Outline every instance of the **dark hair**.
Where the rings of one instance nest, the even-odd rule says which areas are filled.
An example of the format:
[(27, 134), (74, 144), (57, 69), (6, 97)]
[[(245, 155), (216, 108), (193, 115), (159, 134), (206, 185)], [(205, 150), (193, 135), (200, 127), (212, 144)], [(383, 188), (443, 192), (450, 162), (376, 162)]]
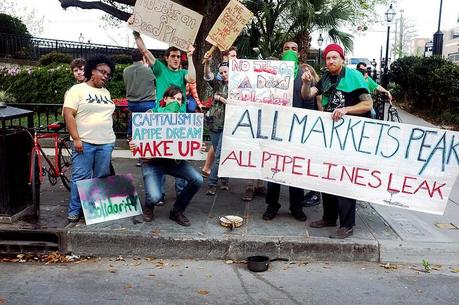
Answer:
[(237, 47), (233, 46), (231, 46), (228, 50), (222, 51), (221, 54), (222, 57), (227, 56), (229, 55), (230, 51), (234, 51), (237, 52)]
[(143, 59), (143, 55), (141, 51), (138, 49), (136, 48), (132, 50), (131, 57), (133, 62), (137, 62), (142, 60)]
[(70, 64), (70, 70), (71, 68), (72, 72), (75, 67), (81, 68), (85, 66), (86, 64), (86, 60), (83, 58), (77, 58), (73, 60), (72, 61)]
[(365, 62), (359, 62), (356, 66), (357, 68), (362, 65), (366, 68), (367, 66)]
[(182, 93), (183, 96), (183, 93), (179, 87), (173, 85), (169, 87), (168, 87), (164, 93), (162, 98), (173, 97), (177, 94), (180, 93)]
[(218, 68), (223, 67), (229, 67), (229, 63), (226, 61), (221, 63), (220, 64), (218, 67)]
[(181, 50), (173, 46), (170, 47), (166, 50), (165, 55), (166, 58), (169, 57), (170, 53), (173, 51), (179, 51)]
[(92, 75), (92, 71), (98, 66), (96, 65), (104, 64), (108, 65), (110, 68), (112, 74), (114, 73), (115, 69), (115, 64), (107, 57), (103, 55), (95, 55), (87, 60), (85, 67), (84, 75), (87, 80), (90, 80)]

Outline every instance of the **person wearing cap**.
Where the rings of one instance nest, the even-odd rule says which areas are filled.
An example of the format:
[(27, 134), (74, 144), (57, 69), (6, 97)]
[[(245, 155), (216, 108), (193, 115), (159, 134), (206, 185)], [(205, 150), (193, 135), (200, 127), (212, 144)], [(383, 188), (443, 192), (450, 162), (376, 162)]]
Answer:
[[(302, 76), (302, 86), (301, 93), (304, 98), (310, 98), (318, 95), (322, 95), (322, 103), (324, 111), (331, 112), (332, 119), (336, 121), (340, 120), (343, 116), (348, 114), (370, 118), (373, 102), (369, 92), (368, 85), (361, 73), (356, 70), (345, 67), (344, 62), (344, 51), (342, 47), (337, 44), (330, 44), (324, 50), (323, 54), (327, 69), (320, 81), (315, 86), (311, 86), (312, 76), (310, 72), (306, 71)], [(340, 222), (339, 228), (329, 237), (340, 239), (346, 238), (352, 235), (355, 222), (356, 200), (354, 199), (322, 193), (323, 207), (323, 215), (322, 219), (311, 222), (310, 226), (314, 228), (334, 227), (338, 218)]]
[[(286, 41), (283, 45), (281, 60), (286, 61), (290, 61), (294, 63), (294, 77), (293, 100), (292, 105), (293, 107), (309, 109), (315, 109), (315, 101), (314, 97), (308, 98), (303, 98), (301, 93), (302, 83), (302, 76), (306, 70), (300, 65), (298, 55), (298, 44), (292, 41)], [(265, 203), (266, 201), (267, 206), (266, 210), (262, 216), (264, 220), (269, 221), (273, 219), (277, 214), (281, 206), (279, 202), (280, 194), (280, 184), (268, 182)], [(307, 217), (303, 210), (304, 190), (300, 188), (289, 186), (289, 210), (292, 217), (299, 221), (306, 221)]]

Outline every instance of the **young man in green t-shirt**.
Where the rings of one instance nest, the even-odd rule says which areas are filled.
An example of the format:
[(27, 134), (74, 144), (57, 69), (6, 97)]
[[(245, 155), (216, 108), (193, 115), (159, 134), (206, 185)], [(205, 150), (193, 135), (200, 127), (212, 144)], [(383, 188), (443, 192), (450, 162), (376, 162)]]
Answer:
[[(175, 47), (169, 47), (166, 51), (165, 57), (166, 65), (161, 60), (157, 60), (154, 56), (146, 47), (142, 38), (138, 32), (134, 31), (134, 35), (137, 47), (143, 54), (147, 62), (150, 66), (156, 78), (156, 98), (158, 102), (163, 98), (164, 92), (171, 86), (176, 86), (180, 88), (183, 96), (186, 96), (186, 83), (196, 83), (196, 72), (192, 57), (195, 49), (190, 43), (187, 50), (188, 70), (180, 69), (181, 57), (181, 51)], [(177, 195), (185, 188), (186, 181), (177, 177), (176, 182), (176, 189)], [(180, 112), (186, 112), (186, 102), (181, 104)], [(127, 20), (128, 24), (133, 24), (134, 20), (133, 15)]]

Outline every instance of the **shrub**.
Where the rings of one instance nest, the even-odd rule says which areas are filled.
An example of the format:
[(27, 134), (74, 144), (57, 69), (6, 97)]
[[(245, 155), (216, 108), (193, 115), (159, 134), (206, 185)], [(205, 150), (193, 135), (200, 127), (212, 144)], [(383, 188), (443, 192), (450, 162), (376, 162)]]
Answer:
[[(74, 83), (73, 77), (68, 65), (51, 66), (41, 66), (31, 69), (27, 69), (23, 70), (19, 69), (6, 69), (0, 70), (0, 90), (5, 90), (13, 96), (18, 103), (63, 103), (63, 98), (65, 93)], [(122, 77), (123, 68), (127, 65), (118, 65), (112, 74), (112, 78), (107, 87), (111, 94), (111, 98), (121, 98), (125, 97), (125, 89)]]
[(61, 64), (70, 64), (73, 58), (70, 55), (62, 53), (56, 52), (51, 52), (40, 57), (39, 62), (41, 66), (45, 66)]
[(428, 58), (412, 57), (407, 57), (399, 59), (391, 65), (390, 80), (394, 82), (398, 92), (404, 92), (403, 100), (409, 102), (414, 109), (423, 112), (436, 119), (445, 122), (455, 122), (459, 116), (459, 66), (456, 65), (438, 56), (426, 57)]
[(132, 64), (132, 59), (130, 55), (122, 54), (118, 54), (110, 57), (111, 60), (115, 62), (115, 64)]

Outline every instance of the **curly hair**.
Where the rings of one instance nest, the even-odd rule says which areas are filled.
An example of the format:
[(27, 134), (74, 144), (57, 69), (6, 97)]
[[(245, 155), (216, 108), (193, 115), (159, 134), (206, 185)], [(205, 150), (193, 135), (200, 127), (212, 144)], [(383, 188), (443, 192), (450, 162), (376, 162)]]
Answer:
[(75, 67), (81, 68), (85, 66), (86, 62), (87, 61), (83, 58), (77, 58), (73, 60), (72, 61), (70, 64), (70, 70), (71, 68), (72, 72)]
[(103, 55), (95, 55), (87, 60), (85, 67), (84, 75), (87, 80), (91, 79), (92, 73), (92, 72), (97, 66), (101, 64), (105, 64), (109, 66), (112, 74), (113, 74), (115, 70), (115, 66), (114, 62), (107, 57)]

